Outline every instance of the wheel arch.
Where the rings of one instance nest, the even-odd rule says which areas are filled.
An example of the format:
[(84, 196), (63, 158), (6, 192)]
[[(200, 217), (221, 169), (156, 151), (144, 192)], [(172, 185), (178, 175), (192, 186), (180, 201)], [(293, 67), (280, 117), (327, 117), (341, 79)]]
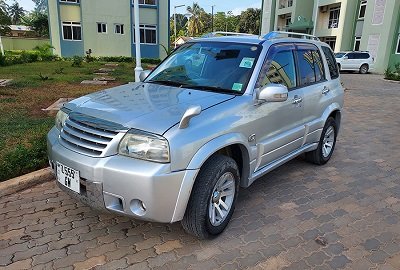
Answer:
[(175, 222), (183, 219), (196, 177), (199, 171), (206, 161), (212, 156), (216, 154), (223, 154), (229, 156), (235, 160), (238, 166), (240, 175), (240, 185), (244, 187), (248, 186), (248, 181), (250, 173), (250, 148), (247, 139), (244, 135), (237, 133), (226, 134), (209, 141), (198, 150), (191, 160), (187, 168), (187, 172), (190, 172), (188, 176), (183, 179), (177, 200), (173, 217), (171, 222)]

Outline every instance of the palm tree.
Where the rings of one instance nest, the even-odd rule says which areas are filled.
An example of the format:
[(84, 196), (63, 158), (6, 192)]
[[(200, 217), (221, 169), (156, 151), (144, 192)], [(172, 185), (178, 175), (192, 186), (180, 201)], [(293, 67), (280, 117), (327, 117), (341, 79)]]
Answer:
[(191, 16), (188, 21), (187, 24), (188, 32), (190, 36), (196, 36), (202, 33), (203, 27), (202, 17), (202, 13), (204, 13), (204, 10), (200, 7), (198, 3), (196, 2), (197, 3), (193, 3), (192, 7), (188, 6), (187, 9)]
[(21, 22), (21, 20), (25, 14), (25, 10), (20, 6), (18, 2), (15, 1), (8, 9), (8, 13), (11, 18), (11, 21), (13, 25), (17, 24)]
[(8, 5), (6, 4), (5, 0), (0, 0), (0, 12), (7, 13), (8, 7)]

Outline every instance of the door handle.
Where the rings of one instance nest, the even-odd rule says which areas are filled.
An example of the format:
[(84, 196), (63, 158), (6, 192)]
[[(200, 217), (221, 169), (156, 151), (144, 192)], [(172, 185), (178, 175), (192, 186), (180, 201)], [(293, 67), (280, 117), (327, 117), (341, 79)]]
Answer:
[(297, 104), (301, 103), (303, 99), (301, 97), (297, 97), (297, 96), (293, 99), (292, 104)]
[(323, 90), (322, 89), (322, 94), (324, 94), (324, 95), (329, 93), (330, 91), (330, 89), (329, 88), (325, 86)]

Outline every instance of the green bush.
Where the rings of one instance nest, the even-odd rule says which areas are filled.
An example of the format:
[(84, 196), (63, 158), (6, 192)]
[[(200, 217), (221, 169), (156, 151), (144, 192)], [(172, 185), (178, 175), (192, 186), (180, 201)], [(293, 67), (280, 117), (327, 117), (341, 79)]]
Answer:
[(79, 56), (75, 56), (72, 58), (73, 64), (72, 62), (72, 67), (82, 67), (83, 63), (83, 57)]
[(44, 134), (43, 136), (33, 141), (32, 145), (28, 146), (20, 145), (17, 146), (6, 154), (4, 160), (0, 162), (0, 182), (23, 174), (28, 173), (33, 171), (45, 167), (47, 164), (46, 141), (46, 137)]
[(389, 67), (385, 70), (384, 75), (385, 79), (391, 80), (400, 81), (400, 63), (396, 63), (393, 70)]

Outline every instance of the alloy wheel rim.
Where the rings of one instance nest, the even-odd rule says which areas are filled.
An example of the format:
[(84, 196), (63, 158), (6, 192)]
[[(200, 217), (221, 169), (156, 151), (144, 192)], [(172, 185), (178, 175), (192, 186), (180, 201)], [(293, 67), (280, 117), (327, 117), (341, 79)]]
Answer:
[(332, 125), (327, 130), (324, 137), (322, 147), (322, 153), (324, 158), (327, 158), (331, 153), (332, 152), (335, 140), (335, 131)]
[(234, 175), (230, 172), (226, 172), (220, 177), (215, 185), (211, 194), (209, 205), (209, 220), (212, 226), (218, 226), (223, 223), (226, 219), (232, 207), (235, 194), (235, 180)]

